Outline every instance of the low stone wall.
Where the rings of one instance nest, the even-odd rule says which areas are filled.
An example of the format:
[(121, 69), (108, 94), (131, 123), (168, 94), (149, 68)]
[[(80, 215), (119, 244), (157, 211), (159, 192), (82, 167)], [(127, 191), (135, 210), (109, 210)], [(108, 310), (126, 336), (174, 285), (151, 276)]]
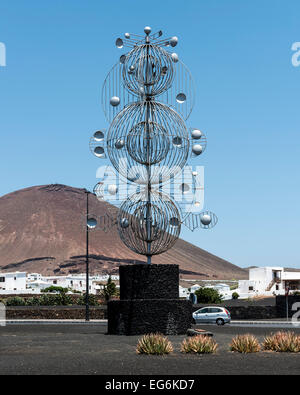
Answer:
[(288, 302), (288, 316), (291, 318), (296, 312), (299, 308), (295, 310), (291, 309), (294, 307), (294, 308), (297, 306), (292, 306), (296, 303), (299, 303), (299, 307), (300, 305), (300, 295), (291, 295), (286, 298), (286, 296), (283, 296), (279, 295), (281, 296), (276, 296), (276, 303), (277, 313), (278, 317), (283, 318), (287, 317), (287, 300)]
[[(232, 320), (243, 320), (262, 319), (260, 320), (267, 319), (271, 319), (278, 318), (277, 314), (277, 310), (276, 306), (233, 306), (220, 305), (220, 307), (224, 307), (230, 312)], [(205, 306), (206, 305), (193, 305), (193, 312)]]
[[(0, 302), (4, 302), (8, 299), (14, 298), (15, 297), (19, 297), (25, 299), (25, 301), (34, 297), (34, 298), (38, 298), (46, 295), (55, 296), (60, 295), (57, 293), (53, 293), (47, 292), (49, 293), (41, 293), (21, 294), (0, 294)], [(78, 301), (78, 299), (82, 298), (82, 295), (78, 294), (66, 294), (71, 297), (74, 302), (75, 306)], [(105, 302), (104, 298), (100, 295), (90, 295), (94, 297), (98, 304), (104, 304)]]
[[(72, 319), (85, 319), (85, 306), (74, 306), (70, 307), (62, 306), (29, 306), (31, 307), (23, 306), (18, 307), (6, 307), (6, 319)], [(90, 306), (90, 319), (107, 319), (107, 310), (106, 306), (96, 306), (98, 307)]]
[[(7, 319), (85, 319), (85, 306), (27, 306), (22, 306), (18, 307), (6, 307)], [(270, 319), (286, 317), (286, 300), (284, 296), (278, 296), (276, 299), (276, 306), (257, 306), (253, 305), (243, 306), (229, 306), (222, 304), (221, 307), (227, 308), (230, 312), (233, 320)], [(106, 304), (101, 306), (90, 306), (90, 315), (91, 319), (107, 319), (107, 308)], [(300, 304), (300, 296), (289, 296), (289, 318), (296, 312), (291, 310), (294, 303), (299, 302)], [(192, 305), (193, 312), (201, 308), (207, 306), (202, 304)]]

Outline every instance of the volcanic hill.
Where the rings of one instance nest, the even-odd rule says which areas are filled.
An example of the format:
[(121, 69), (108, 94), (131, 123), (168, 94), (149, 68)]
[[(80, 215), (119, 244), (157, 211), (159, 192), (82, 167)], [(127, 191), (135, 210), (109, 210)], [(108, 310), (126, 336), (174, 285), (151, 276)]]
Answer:
[[(0, 271), (18, 271), (37, 272), (46, 275), (74, 273), (81, 273), (85, 271), (85, 225), (86, 195), (85, 190), (62, 185), (53, 185), (37, 186), (24, 189), (8, 194), (0, 198)], [(240, 279), (247, 278), (247, 271), (242, 269), (187, 242), (180, 239), (171, 250), (161, 255), (153, 257), (153, 263), (164, 264), (179, 264), (182, 277), (189, 277), (203, 279)], [(124, 264), (145, 262), (145, 258), (136, 254), (127, 248), (121, 241), (115, 227), (106, 232), (97, 230), (90, 232), (90, 269), (92, 273), (117, 273), (119, 265)], [(115, 208), (105, 202), (99, 202), (94, 195), (90, 195), (90, 212), (98, 216), (113, 212)]]

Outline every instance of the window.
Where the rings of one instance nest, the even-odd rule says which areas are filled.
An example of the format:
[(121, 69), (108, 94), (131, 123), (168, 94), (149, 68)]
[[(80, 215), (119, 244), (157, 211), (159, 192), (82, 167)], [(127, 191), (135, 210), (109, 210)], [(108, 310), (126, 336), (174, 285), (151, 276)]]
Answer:
[(14, 278), (14, 281), (18, 280), (17, 279), (16, 275)]
[(208, 313), (209, 308), (208, 310), (208, 308), (204, 308), (199, 310), (198, 309), (197, 313), (204, 314), (204, 313)]
[(0, 283), (6, 282), (5, 281), (5, 277), (0, 277)]
[(219, 313), (223, 311), (219, 308), (210, 308), (209, 311), (210, 309), (210, 313)]
[(253, 286), (249, 286), (249, 291), (254, 291), (254, 287)]
[(279, 289), (279, 285), (276, 285), (276, 289), (278, 292)]

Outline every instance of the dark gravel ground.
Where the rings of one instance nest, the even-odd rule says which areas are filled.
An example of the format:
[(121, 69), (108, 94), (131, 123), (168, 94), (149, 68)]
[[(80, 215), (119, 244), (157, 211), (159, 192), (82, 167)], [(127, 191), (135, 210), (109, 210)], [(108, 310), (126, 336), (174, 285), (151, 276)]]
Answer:
[[(202, 328), (213, 332), (215, 340), (219, 343), (219, 349), (216, 355), (185, 355), (180, 353), (180, 344), (185, 336), (168, 336), (173, 343), (175, 350), (173, 354), (164, 357), (136, 355), (135, 348), (138, 337), (112, 336), (105, 335), (106, 325), (10, 325), (6, 327), (0, 327), (0, 371), (1, 375), (10, 374), (69, 374), (78, 375), (82, 374), (139, 375), (157, 375), (161, 374), (178, 375), (243, 374), (300, 374), (300, 354), (282, 354), (266, 352), (244, 355), (228, 352), (228, 345), (233, 336), (239, 333), (252, 333), (262, 340), (265, 335), (275, 330), (266, 328), (254, 328), (202, 326)], [(300, 329), (295, 329), (296, 332), (300, 333)]]

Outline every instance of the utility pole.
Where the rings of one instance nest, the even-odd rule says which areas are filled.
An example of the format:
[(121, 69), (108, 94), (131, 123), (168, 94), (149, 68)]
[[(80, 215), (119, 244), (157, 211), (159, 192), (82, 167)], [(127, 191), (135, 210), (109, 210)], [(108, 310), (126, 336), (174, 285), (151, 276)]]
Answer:
[(89, 303), (89, 226), (88, 222), (89, 210), (89, 196), (90, 192), (86, 190), (86, 301), (85, 299), (86, 305), (86, 316), (85, 320), (88, 322), (90, 320)]

